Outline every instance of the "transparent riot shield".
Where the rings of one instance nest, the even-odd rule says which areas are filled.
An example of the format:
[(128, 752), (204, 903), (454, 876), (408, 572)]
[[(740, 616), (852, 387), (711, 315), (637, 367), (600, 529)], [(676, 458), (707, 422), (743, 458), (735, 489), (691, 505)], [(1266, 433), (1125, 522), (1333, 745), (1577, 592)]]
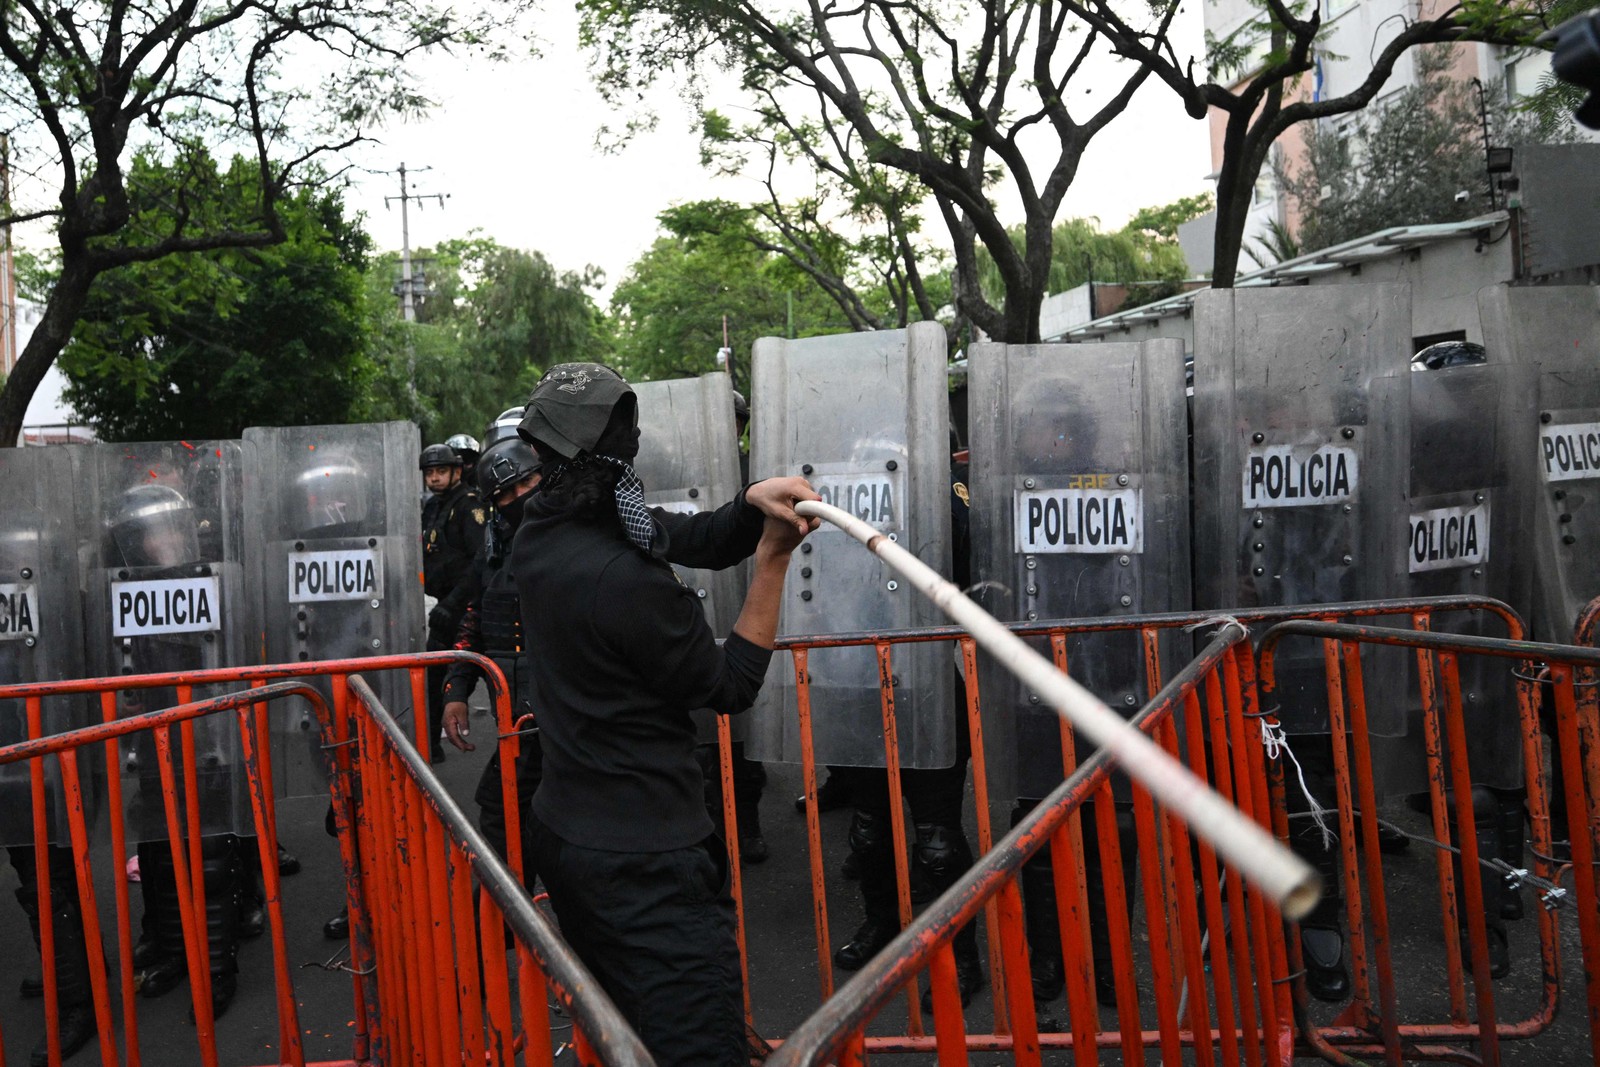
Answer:
[[(65, 448), (17, 448), (0, 450), (0, 496), (7, 504), (0, 512), (0, 684), (54, 681), (84, 676), (79, 569), (72, 451)], [(37, 731), (30, 731), (24, 700), (0, 700), (0, 747), (89, 725), (90, 703), (81, 697), (43, 699)], [(0, 765), (0, 846), (30, 845), (34, 840), (34, 813), (30, 762)], [(52, 757), (43, 760), (46, 788), (46, 824), (51, 844), (69, 844), (59, 761)], [(90, 817), (95, 813), (95, 789), (103, 766), (98, 748), (81, 750), (77, 761)]]
[[(85, 533), (89, 536), (85, 625), (91, 672), (97, 675), (164, 673), (246, 665), (256, 627), (243, 581), (243, 447), (236, 441), (96, 445), (81, 463), (93, 467), (94, 517)], [(193, 720), (193, 750), (184, 748), (180, 729), (171, 730), (175, 772), (182, 777), (185, 760), (193, 760), (197, 776), (199, 821), (203, 835), (255, 833), (237, 715), (221, 714)], [(155, 734), (148, 730), (122, 742), (130, 833), (139, 841), (165, 840), (168, 833)], [(126, 691), (118, 701), (122, 716), (160, 710), (181, 702), (178, 687)], [(195, 686), (189, 699), (200, 699), (241, 688), (237, 685)], [(185, 819), (188, 800), (179, 789)]]
[[(647, 505), (675, 513), (692, 514), (713, 510), (732, 499), (741, 486), (732, 386), (727, 374), (719, 372), (692, 379), (640, 383), (634, 386), (639, 412), (640, 445), (635, 467), (643, 483)], [(727, 637), (739, 613), (745, 581), (742, 566), (716, 571), (674, 566), (681, 580), (699, 596), (713, 631), (719, 637)], [(696, 716), (701, 743), (713, 743), (718, 739), (714, 718), (710, 712)], [(747, 716), (735, 716), (731, 721), (735, 739), (745, 737)]]
[[(253, 446), (250, 537), (268, 662), (287, 663), (409, 653), (423, 651), (425, 619), (421, 588), (420, 509), (417, 500), (419, 443), (417, 427), (408, 422), (327, 426), (247, 428), (244, 440)], [(313, 712), (302, 702), (294, 702), (287, 713), (276, 710), (272, 720), (280, 735), (273, 756), (279, 796), (325, 794), (328, 762)], [(387, 708), (402, 720), (414, 709), (407, 672), (384, 672), (369, 680)], [(323, 682), (324, 691), (332, 698), (332, 684)]]
[[(1409, 500), (1403, 596), (1414, 597), (1473, 595), (1492, 597), (1513, 605), (1526, 602), (1531, 580), (1531, 563), (1526, 548), (1531, 527), (1532, 486), (1522, 469), (1535, 446), (1534, 367), (1488, 363), (1417, 372), (1396, 380), (1409, 384), (1410, 422)], [(1511, 662), (1471, 655), (1460, 660), (1462, 705), (1474, 781), (1497, 788), (1517, 789), (1523, 780), (1521, 762), (1504, 756), (1519, 749), (1521, 729)], [(1387, 777), (1392, 790), (1417, 793), (1426, 790), (1419, 703), (1411, 704), (1410, 756)], [(1438, 632), (1495, 637), (1506, 636), (1502, 622), (1479, 612), (1436, 616), (1431, 625)], [(1414, 655), (1407, 655), (1408, 682), (1404, 691), (1414, 700), (1419, 692)]]
[[(969, 441), (972, 458), (972, 536), (974, 597), (1003, 622), (1186, 610), (1190, 605), (1187, 424), (1183, 345), (1175, 339), (1134, 344), (1008, 346), (982, 343), (969, 349)], [(1046, 796), (1064, 777), (1058, 716), (1005, 671), (989, 666), (980, 672), (987, 745), (1003, 759), (988, 763), (1001, 798)], [(1068, 640), (1069, 672), (1113, 708), (1131, 711), (1149, 700), (1141, 644), (1137, 633), (1106, 633)], [(1090, 751), (1080, 744), (1076, 756), (1081, 762)], [(1047, 640), (1035, 644), (1048, 657)]]
[(1479, 291), (1479, 310), (1489, 359), (1539, 366), (1537, 405), (1525, 409), (1537, 435), (1522, 469), (1535, 486), (1531, 546), (1534, 590), (1528, 618), (1536, 639), (1561, 643), (1571, 642), (1578, 615), (1600, 591), (1600, 420), (1600, 290), (1593, 286), (1514, 287), (1496, 286)]
[[(1328, 603), (1399, 595), (1402, 586), (1404, 525), (1394, 520), (1405, 512), (1409, 414), (1404, 389), (1379, 386), (1383, 378), (1410, 374), (1410, 289), (1397, 285), (1213, 290), (1196, 298), (1193, 426), (1195, 601), (1203, 609)], [(1327, 734), (1327, 692), (1321, 650), (1306, 640), (1281, 645), (1276, 667), (1278, 717), (1290, 734)], [(1375, 655), (1367, 665), (1367, 693), (1394, 692), (1404, 668), (1397, 656)], [(1402, 701), (1372, 701), (1369, 728), (1375, 735), (1400, 736), (1407, 725)]]
[[(944, 332), (935, 324), (919, 323), (906, 330), (839, 335), (799, 340), (761, 339), (753, 353), (752, 478), (799, 474), (808, 478), (825, 501), (862, 517), (944, 575), (951, 574), (949, 420)], [(779, 628), (781, 635), (809, 635), (924, 627), (944, 622), (936, 608), (847, 535), (825, 523), (791, 558)], [(878, 662), (871, 646), (811, 651), (808, 670), (816, 757), (819, 763), (852, 766), (885, 765)], [(949, 767), (956, 756), (953, 654), (949, 646), (918, 644), (894, 649), (893, 694), (902, 766), (923, 768)], [(791, 657), (776, 655), (750, 726), (749, 753), (756, 760), (800, 761)]]

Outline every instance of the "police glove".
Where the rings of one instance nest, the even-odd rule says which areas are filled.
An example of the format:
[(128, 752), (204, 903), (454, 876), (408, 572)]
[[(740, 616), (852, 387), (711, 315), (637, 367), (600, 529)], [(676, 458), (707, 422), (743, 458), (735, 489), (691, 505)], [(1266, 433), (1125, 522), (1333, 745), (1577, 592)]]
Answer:
[(428, 630), (438, 632), (452, 631), (452, 637), (456, 619), (453, 618), (453, 612), (442, 603), (430, 610), (427, 621), (428, 621)]

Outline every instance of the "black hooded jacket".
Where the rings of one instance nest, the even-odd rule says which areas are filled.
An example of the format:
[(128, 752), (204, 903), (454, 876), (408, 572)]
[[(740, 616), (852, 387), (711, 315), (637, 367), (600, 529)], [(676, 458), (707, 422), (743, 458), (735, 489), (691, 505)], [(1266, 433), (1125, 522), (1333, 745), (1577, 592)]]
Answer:
[(510, 558), (522, 609), (532, 693), (543, 745), (544, 777), (532, 803), (535, 816), (557, 836), (582, 847), (631, 852), (658, 852), (691, 846), (714, 832), (704, 806), (702, 776), (695, 755), (696, 729), (690, 713), (703, 707), (730, 714), (747, 710), (760, 690), (771, 654), (734, 633), (718, 648), (697, 595), (680, 581), (668, 563), (715, 570), (734, 565), (754, 553), (764, 524), (761, 513), (740, 496), (715, 512), (685, 516), (652, 509), (659, 527), (653, 553), (647, 555), (628, 540), (615, 512), (586, 516), (556, 509), (541, 490), (530, 497)]

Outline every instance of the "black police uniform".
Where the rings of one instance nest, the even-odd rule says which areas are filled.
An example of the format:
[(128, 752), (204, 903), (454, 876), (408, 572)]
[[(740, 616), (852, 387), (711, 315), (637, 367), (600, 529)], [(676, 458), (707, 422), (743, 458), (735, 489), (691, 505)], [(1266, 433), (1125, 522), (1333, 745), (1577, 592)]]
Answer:
[[(478, 494), (464, 480), (442, 493), (432, 495), (424, 505), (422, 517), (424, 592), (439, 601), (428, 616), (427, 651), (441, 651), (454, 647), (457, 629), (471, 593), (470, 585), (464, 589), (472, 570), (473, 562), (483, 542), (486, 513)], [(429, 668), (427, 678), (430, 749), (435, 762), (443, 757), (439, 736), (443, 716), (445, 668)]]

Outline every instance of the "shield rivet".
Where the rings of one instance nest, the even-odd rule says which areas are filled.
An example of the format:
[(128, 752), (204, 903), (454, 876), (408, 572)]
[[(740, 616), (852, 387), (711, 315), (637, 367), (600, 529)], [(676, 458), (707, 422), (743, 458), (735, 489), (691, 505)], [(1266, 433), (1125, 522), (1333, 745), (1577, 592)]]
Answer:
[(1131, 564), (1131, 559), (1129, 555), (1124, 554), (1118, 556), (1118, 562), (1120, 566), (1126, 567)]
[(707, 592), (704, 588), (696, 589), (696, 594), (698, 598), (703, 599), (707, 598)]
[(1028, 489), (1034, 489), (1036, 486), (1036, 481), (1032, 478), (1024, 478), (1024, 487)]
[(800, 594), (802, 601), (810, 601), (812, 598), (812, 592), (809, 590), (802, 590)]
[(1341, 431), (1341, 436), (1347, 440), (1352, 439), (1355, 435), (1355, 429), (1351, 427), (1344, 427)]
[(898, 590), (898, 582), (891, 579), (886, 584), (887, 590), (892, 592)]
[(898, 464), (896, 460), (891, 459), (886, 462), (885, 466), (887, 470), (892, 472), (898, 469)]
[(30, 648), (35, 647), (37, 642), (35, 637), (30, 636), (25, 639), (25, 645)]
[(1036, 621), (1038, 617), (1037, 611), (1029, 611), (1026, 616), (1028, 621)]
[(1027, 558), (1025, 561), (1025, 568), (1028, 570), (1032, 570), (1036, 569), (1037, 563), (1033, 558)]
[(23, 579), (31, 579), (33, 575), (33, 572), (31, 568), (23, 567), (20, 572)]
[(1128, 594), (1122, 594), (1119, 598), (1119, 603), (1125, 607), (1131, 606), (1132, 602), (1132, 597)]
[(698, 488), (691, 487), (688, 491), (688, 496), (692, 499), (698, 498), (699, 494)]
[(1256, 432), (1252, 434), (1252, 442), (1258, 444), (1263, 443), (1264, 439), (1264, 434), (1260, 432)]
[(381, 648), (381, 639), (377, 638), (373, 638), (371, 641), (371, 647), (375, 649)]
[(371, 608), (375, 610), (381, 608), (381, 600), (377, 599), (373, 599), (369, 602)]
[(1126, 487), (1129, 483), (1129, 477), (1125, 474), (1119, 474), (1117, 477), (1117, 485)]
[(1264, 526), (1264, 518), (1257, 514), (1252, 521), (1252, 525), (1256, 528), (1260, 528)]
[(1128, 706), (1136, 706), (1137, 702), (1137, 698), (1132, 694), (1126, 694), (1123, 700), (1124, 704)]
[(1036, 694), (1029, 694), (1028, 700), (1030, 704), (1036, 705), (1040, 703), (1040, 697)]
[(1342, 557), (1342, 562), (1346, 565), (1353, 564), (1353, 556), (1347, 554)]
[(1026, 588), (1027, 595), (1032, 596), (1036, 596), (1038, 592), (1038, 586), (1030, 584)]

